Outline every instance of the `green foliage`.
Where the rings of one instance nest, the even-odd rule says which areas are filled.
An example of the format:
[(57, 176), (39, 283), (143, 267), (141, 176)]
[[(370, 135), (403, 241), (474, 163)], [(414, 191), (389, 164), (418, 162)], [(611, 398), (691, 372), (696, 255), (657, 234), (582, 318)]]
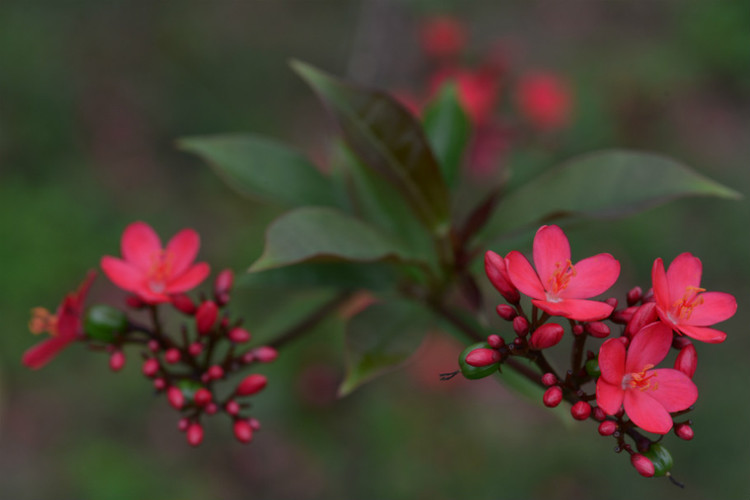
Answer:
[(455, 84), (449, 84), (443, 86), (435, 98), (425, 109), (423, 119), (425, 134), (439, 162), (442, 173), (448, 186), (455, 187), (459, 178), (463, 158), (471, 136), (471, 128), (468, 116), (459, 101), (457, 88)]

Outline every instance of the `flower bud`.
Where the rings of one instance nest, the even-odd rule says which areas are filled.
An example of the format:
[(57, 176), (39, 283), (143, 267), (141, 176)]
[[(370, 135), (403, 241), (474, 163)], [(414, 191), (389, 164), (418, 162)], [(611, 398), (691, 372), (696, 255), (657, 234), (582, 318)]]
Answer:
[(229, 300), (229, 294), (233, 285), (234, 275), (233, 271), (229, 269), (225, 269), (218, 274), (214, 283), (214, 295), (217, 303), (221, 306), (225, 305)]
[(258, 431), (261, 429), (261, 425), (259, 421), (255, 418), (249, 418), (248, 422), (250, 426), (254, 431)]
[(195, 315), (196, 321), (196, 326), (199, 334), (204, 335), (211, 331), (218, 317), (218, 308), (215, 302), (211, 301), (204, 301), (198, 308)]
[(500, 359), (500, 355), (498, 351), (492, 349), (482, 348), (471, 351), (465, 358), (466, 363), (475, 367), (482, 367), (497, 363)]
[(235, 391), (238, 396), (248, 396), (253, 395), (263, 390), (267, 384), (267, 379), (265, 376), (258, 374), (251, 374), (244, 378), (240, 383)]
[(505, 261), (501, 256), (496, 253), (488, 250), (485, 254), (485, 270), (488, 277), (492, 284), (505, 299), (510, 303), (517, 304), (520, 299), (520, 294), (509, 278)]
[(178, 382), (177, 385), (184, 399), (184, 402), (194, 402), (195, 394), (204, 387), (198, 382), (194, 380), (190, 379), (183, 379)]
[(585, 369), (588, 375), (595, 379), (599, 378), (601, 376), (601, 372), (597, 357), (586, 361), (585, 365)]
[(640, 306), (631, 306), (627, 308), (619, 310), (615, 310), (612, 314), (610, 318), (613, 322), (620, 324), (627, 324), (631, 319), (634, 313), (638, 310)]
[(562, 400), (563, 396), (563, 390), (558, 386), (550, 386), (545, 392), (543, 396), (543, 404), (548, 407), (552, 408), (558, 406)]
[(204, 388), (199, 388), (194, 394), (193, 399), (196, 405), (201, 406), (205, 406), (212, 402), (212, 393), (208, 389)]
[(572, 333), (577, 336), (578, 336), (584, 333), (584, 326), (581, 324), (575, 324), (572, 328)]
[(195, 315), (197, 308), (196, 306), (190, 297), (183, 293), (171, 295), (171, 302), (174, 307), (181, 312), (187, 315)]
[(499, 316), (503, 319), (507, 321), (512, 321), (517, 315), (516, 310), (512, 307), (506, 304), (501, 304), (496, 307), (496, 311)]
[(558, 383), (557, 377), (552, 373), (546, 373), (542, 376), (541, 380), (544, 385), (549, 387)]
[(505, 344), (504, 339), (498, 335), (494, 334), (487, 336), (487, 342), (491, 348), (495, 349), (499, 349), (501, 347)]
[(588, 333), (594, 337), (599, 338), (606, 338), (610, 333), (610, 328), (604, 323), (599, 321), (590, 322), (585, 324), (585, 329)]
[(109, 364), (111, 370), (116, 372), (121, 370), (124, 367), (126, 359), (122, 350), (116, 350), (110, 355)]
[(163, 378), (158, 378), (154, 379), (153, 384), (154, 388), (158, 391), (164, 390), (166, 388), (167, 384), (165, 379)]
[[(498, 368), (498, 363), (494, 362), (486, 365), (476, 366), (469, 363), (467, 358), (476, 350), (484, 350), (496, 353), (498, 352), (490, 349), (489, 348), (489, 344), (485, 342), (480, 342), (469, 346), (460, 353), (458, 361), (461, 372), (465, 378), (474, 380), (486, 377), (496, 372)], [(498, 355), (498, 362), (499, 360), (499, 353)]]
[(188, 347), (188, 351), (190, 355), (194, 357), (199, 356), (203, 349), (203, 344), (200, 342), (194, 342)]
[(625, 332), (626, 335), (631, 338), (642, 329), (642, 328), (658, 319), (655, 302), (650, 302), (641, 306), (637, 309), (628, 323)]
[(165, 361), (170, 364), (174, 364), (179, 362), (181, 358), (181, 354), (178, 348), (171, 348), (166, 350), (164, 357)]
[(521, 316), (516, 316), (513, 320), (513, 328), (518, 336), (524, 336), (528, 333), (529, 329), (529, 322), (525, 317)]
[(658, 443), (651, 443), (648, 450), (642, 454), (653, 463), (654, 470), (653, 477), (659, 477), (664, 475), (671, 470), (673, 463), (673, 458), (667, 449)]
[(697, 368), (697, 352), (693, 344), (691, 343), (681, 349), (674, 363), (674, 368), (682, 372), (689, 377), (692, 378)]
[(682, 424), (677, 424), (674, 428), (674, 433), (680, 438), (687, 441), (692, 440), (694, 436), (694, 432), (692, 428), (689, 424), (685, 423), (680, 423)]
[(592, 410), (591, 406), (588, 402), (582, 401), (577, 401), (571, 408), (571, 414), (575, 420), (586, 420), (590, 415)]
[(533, 349), (539, 350), (551, 347), (560, 342), (564, 333), (564, 329), (561, 325), (554, 323), (548, 323), (541, 326), (532, 333), (529, 345)]
[(153, 339), (148, 341), (147, 346), (150, 351), (154, 353), (158, 352), (161, 348), (161, 347), (158, 341)]
[(178, 422), (178, 429), (183, 432), (187, 430), (190, 424), (190, 422), (188, 418), (181, 418)]
[(598, 427), (598, 431), (600, 435), (605, 436), (609, 436), (613, 434), (617, 429), (617, 423), (612, 420), (603, 420)]
[(627, 305), (632, 306), (641, 300), (643, 294), (642, 287), (636, 286), (630, 290), (627, 294)]
[(613, 297), (609, 298), (608, 298), (603, 302), (609, 305), (613, 308), (613, 310), (617, 308), (618, 303), (619, 303), (617, 299)]
[(128, 295), (125, 301), (127, 306), (134, 309), (140, 309), (145, 308), (146, 304), (139, 296), (135, 295)]
[(631, 463), (636, 470), (641, 475), (645, 477), (653, 477), (655, 473), (655, 469), (654, 465), (650, 459), (645, 456), (641, 454), (636, 453), (631, 456)]
[(278, 356), (278, 352), (273, 348), (269, 346), (260, 346), (260, 347), (253, 349), (252, 352), (254, 360), (263, 363), (269, 363), (274, 361)]
[(84, 320), (84, 332), (90, 338), (106, 342), (111, 342), (117, 334), (124, 333), (128, 327), (128, 321), (126, 316), (121, 310), (106, 305), (100, 304), (89, 307)]
[(198, 446), (202, 442), (203, 438), (203, 429), (201, 425), (197, 422), (189, 425), (187, 429), (186, 436), (188, 443), (192, 446)]
[(594, 419), (595, 419), (600, 422), (604, 421), (606, 417), (606, 414), (600, 407), (596, 406), (598, 407), (594, 407), (592, 412)]
[(225, 408), (226, 412), (230, 415), (234, 416), (238, 414), (240, 410), (240, 405), (234, 400), (230, 400), (226, 403)]
[(150, 378), (156, 376), (160, 368), (159, 364), (157, 360), (153, 358), (149, 358), (144, 361), (142, 368), (142, 373), (146, 376)]
[(235, 437), (239, 441), (243, 443), (247, 443), (251, 441), (253, 436), (253, 430), (247, 420), (239, 419), (235, 421), (233, 428)]
[(654, 293), (653, 288), (649, 288), (642, 298), (642, 303), (653, 302), (655, 301)]
[(182, 392), (179, 388), (175, 386), (171, 386), (167, 391), (167, 397), (170, 404), (175, 409), (179, 410), (183, 407), (185, 399)]
[(237, 327), (230, 330), (228, 334), (228, 338), (233, 342), (238, 343), (242, 343), (247, 342), (251, 339), (251, 335), (248, 331), (239, 327)]
[(212, 415), (218, 412), (218, 405), (212, 402), (210, 402), (205, 406), (204, 411), (207, 415)]
[(210, 379), (218, 380), (219, 379), (223, 378), (224, 374), (225, 373), (223, 368), (219, 365), (212, 365), (212, 366), (208, 368), (207, 373)]

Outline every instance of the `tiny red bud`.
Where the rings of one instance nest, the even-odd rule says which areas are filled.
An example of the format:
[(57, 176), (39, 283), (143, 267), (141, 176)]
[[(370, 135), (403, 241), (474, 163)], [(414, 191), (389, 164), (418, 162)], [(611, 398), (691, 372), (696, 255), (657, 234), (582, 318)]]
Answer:
[(642, 301), (643, 303), (656, 301), (655, 300), (653, 288), (649, 288), (647, 292), (643, 295)]
[(556, 376), (552, 373), (545, 373), (542, 377), (542, 383), (546, 386), (552, 386), (558, 383), (558, 380)]
[(206, 384), (211, 381), (211, 376), (207, 373), (203, 373), (201, 376), (201, 383), (202, 381), (205, 385)]
[(207, 404), (204, 410), (206, 414), (211, 415), (212, 415), (218, 412), (218, 407), (215, 403), (211, 402), (212, 403)]
[(217, 297), (222, 296), (228, 295), (232, 288), (234, 279), (234, 272), (230, 269), (223, 269), (217, 276), (214, 283), (214, 292)]
[(256, 394), (265, 388), (267, 384), (267, 379), (265, 376), (258, 374), (250, 374), (241, 381), (236, 390), (235, 393), (240, 396), (248, 396)]
[(617, 423), (612, 420), (606, 420), (601, 422), (598, 428), (599, 434), (603, 436), (609, 436), (613, 434), (617, 429)]
[(139, 297), (135, 295), (128, 295), (126, 298), (126, 302), (127, 306), (136, 309), (141, 309), (145, 307), (146, 303)]
[(261, 429), (261, 425), (259, 421), (258, 420), (254, 418), (250, 418), (248, 421), (249, 424), (254, 431), (257, 431)]
[(642, 328), (658, 319), (655, 302), (650, 302), (644, 304), (637, 309), (628, 323), (625, 332), (627, 336), (632, 338), (632, 336), (639, 332)]
[(170, 364), (174, 364), (179, 362), (181, 358), (181, 354), (178, 348), (169, 348), (165, 353), (164, 358), (166, 362)]
[(605, 303), (609, 305), (614, 309), (616, 309), (619, 302), (618, 301), (616, 298), (612, 297), (605, 300), (604, 301)]
[(498, 349), (504, 345), (505, 344), (504, 340), (498, 335), (494, 334), (487, 337), (487, 341), (491, 348), (496, 349)]
[(498, 315), (502, 318), (507, 321), (512, 321), (517, 315), (516, 310), (512, 307), (506, 304), (501, 304), (496, 307), (496, 311)]
[(484, 348), (473, 349), (466, 357), (465, 360), (467, 364), (477, 367), (482, 367), (497, 363), (500, 359), (500, 355), (496, 350)]
[(244, 353), (241, 358), (242, 363), (248, 364), (253, 362), (256, 360), (252, 351), (247, 351), (249, 352)]
[(187, 315), (191, 316), (195, 314), (197, 309), (195, 304), (190, 297), (183, 293), (179, 293), (171, 296), (171, 302), (174, 307), (181, 312)]
[(167, 384), (165, 379), (161, 378), (158, 378), (154, 379), (153, 384), (154, 388), (158, 391), (164, 390), (166, 388)]
[(550, 386), (545, 392), (543, 396), (543, 401), (544, 405), (551, 408), (559, 405), (562, 400), (563, 396), (563, 390), (558, 386)]
[(115, 350), (111, 355), (109, 359), (109, 365), (111, 370), (116, 372), (121, 370), (124, 367), (126, 359), (124, 353), (120, 350)]
[(194, 357), (199, 356), (203, 349), (203, 344), (199, 342), (194, 342), (188, 347), (188, 351), (190, 355)]
[(234, 427), (234, 434), (237, 440), (243, 443), (247, 443), (251, 441), (253, 436), (253, 430), (247, 420), (240, 420), (235, 420)]
[(593, 413), (592, 411), (594, 418), (598, 421), (604, 421), (606, 417), (606, 413), (599, 407), (598, 406), (594, 408), (593, 409)]
[(575, 324), (572, 328), (572, 333), (577, 336), (581, 335), (584, 331), (584, 326), (580, 324)]
[(158, 372), (160, 367), (158, 362), (155, 358), (150, 358), (145, 360), (142, 367), (142, 373), (146, 376), (150, 378), (154, 377)]
[(187, 430), (190, 424), (190, 423), (189, 419), (185, 418), (181, 418), (178, 422), (178, 429), (183, 432)]
[(691, 343), (680, 350), (674, 364), (674, 368), (682, 372), (689, 377), (692, 378), (697, 368), (697, 352), (695, 348)]
[(217, 380), (223, 378), (224, 374), (224, 369), (219, 365), (212, 365), (207, 371), (207, 373), (211, 379), (213, 379)]
[(640, 306), (631, 306), (627, 308), (620, 310), (615, 310), (610, 317), (613, 322), (620, 324), (627, 324), (631, 320), (634, 313), (638, 310)]
[(518, 303), (520, 299), (520, 295), (518, 291), (511, 281), (507, 273), (507, 269), (505, 259), (496, 253), (488, 250), (485, 254), (485, 270), (488, 277), (492, 284), (507, 301), (514, 304)]
[(680, 438), (687, 441), (692, 440), (694, 436), (694, 432), (692, 428), (689, 424), (685, 423), (681, 423), (674, 427), (674, 433)]
[(211, 301), (204, 301), (198, 308), (195, 315), (196, 321), (196, 326), (199, 334), (204, 335), (210, 332), (213, 328), (218, 317), (218, 308), (215, 302)]
[(257, 361), (261, 363), (269, 363), (274, 361), (278, 356), (278, 352), (273, 348), (269, 346), (261, 346), (252, 350), (253, 358)]
[(525, 336), (528, 332), (529, 328), (529, 322), (525, 317), (521, 316), (516, 316), (513, 320), (513, 328), (517, 335), (521, 336)]
[(205, 406), (212, 401), (212, 393), (208, 389), (204, 388), (199, 388), (194, 394), (193, 399), (196, 405), (201, 406)]
[(674, 335), (672, 342), (672, 347), (678, 350), (680, 350), (687, 346), (692, 344), (690, 338), (680, 335)]
[(571, 414), (575, 420), (583, 420), (588, 419), (590, 415), (592, 410), (591, 406), (588, 402), (582, 401), (577, 401), (571, 408)]
[(548, 323), (541, 326), (532, 333), (530, 341), (530, 347), (533, 349), (539, 350), (551, 347), (560, 342), (564, 333), (564, 329), (561, 325), (554, 323)]
[(221, 328), (226, 330), (229, 326), (229, 318), (227, 317), (223, 317), (220, 322), (220, 324)]
[(172, 386), (167, 391), (167, 397), (169, 402), (171, 406), (178, 410), (182, 408), (184, 404), (184, 396), (182, 392), (178, 387)]
[(235, 400), (231, 400), (226, 403), (225, 408), (226, 412), (229, 414), (234, 416), (238, 414), (240, 410), (240, 406)]
[(251, 338), (251, 334), (246, 330), (240, 327), (236, 327), (229, 331), (228, 338), (233, 342), (237, 343), (241, 343), (248, 342)]
[(198, 446), (202, 442), (203, 438), (203, 429), (201, 425), (197, 422), (189, 425), (186, 436), (188, 443), (192, 446)]
[(602, 322), (598, 321), (586, 323), (585, 329), (588, 333), (594, 337), (599, 338), (605, 338), (610, 335), (610, 330), (609, 326)]
[(160, 345), (158, 341), (154, 340), (150, 340), (147, 345), (148, 349), (152, 352), (157, 353), (160, 349)]
[(645, 477), (652, 477), (655, 472), (655, 468), (653, 463), (650, 459), (639, 453), (634, 453), (636, 454), (631, 455), (631, 463), (636, 470), (641, 475)]
[(632, 306), (639, 302), (643, 296), (643, 291), (641, 287), (636, 286), (630, 290), (627, 294), (627, 305)]

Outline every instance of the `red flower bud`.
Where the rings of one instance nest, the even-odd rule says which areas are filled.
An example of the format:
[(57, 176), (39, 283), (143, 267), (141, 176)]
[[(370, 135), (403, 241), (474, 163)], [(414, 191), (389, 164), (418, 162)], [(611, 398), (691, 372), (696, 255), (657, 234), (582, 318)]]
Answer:
[(181, 358), (181, 354), (178, 348), (169, 348), (165, 353), (164, 358), (166, 362), (170, 364), (174, 364), (179, 362)]
[(190, 424), (190, 422), (188, 418), (181, 418), (178, 422), (178, 429), (183, 432), (187, 430)]
[(501, 256), (496, 253), (488, 250), (485, 254), (485, 270), (488, 277), (492, 284), (505, 299), (510, 303), (517, 304), (520, 299), (520, 294), (509, 278), (505, 261)]
[(274, 361), (278, 356), (278, 352), (273, 348), (269, 346), (261, 346), (252, 350), (253, 358), (257, 361), (261, 363), (269, 363)]
[(610, 328), (605, 323), (597, 321), (586, 323), (585, 330), (591, 335), (597, 338), (606, 338), (610, 333)]
[(225, 408), (226, 412), (229, 414), (234, 416), (238, 414), (240, 410), (240, 406), (235, 400), (231, 400), (226, 403)]
[(154, 340), (149, 340), (147, 346), (150, 351), (155, 353), (159, 351), (160, 349), (160, 345), (158, 341)]
[(637, 309), (628, 323), (625, 332), (627, 336), (632, 338), (632, 336), (639, 332), (642, 328), (651, 323), (658, 320), (655, 302), (650, 302), (645, 304), (644, 304)]
[(204, 301), (198, 308), (195, 315), (196, 321), (196, 326), (199, 334), (203, 335), (209, 333), (212, 329), (218, 317), (218, 308), (215, 302), (211, 301)]
[(655, 468), (653, 462), (648, 458), (641, 454), (636, 453), (631, 456), (631, 463), (638, 473), (645, 477), (652, 477), (655, 472)]
[(653, 288), (649, 288), (642, 298), (642, 303), (651, 302), (655, 301), (655, 298)]
[(577, 336), (583, 334), (584, 332), (584, 326), (580, 324), (575, 324), (572, 328), (572, 333)]
[(619, 303), (617, 299), (613, 297), (609, 298), (607, 298), (604, 302), (609, 305), (614, 309), (612, 310), (616, 309), (616, 308), (618, 304)]
[(234, 275), (233, 271), (229, 269), (225, 269), (218, 274), (214, 283), (214, 294), (217, 304), (224, 306), (229, 300), (229, 293), (231, 290), (233, 285)]
[(643, 296), (643, 292), (641, 287), (637, 286), (630, 290), (627, 294), (627, 302), (628, 306), (632, 306), (639, 302)]
[(506, 304), (501, 304), (496, 307), (496, 311), (499, 316), (507, 321), (512, 321), (517, 315), (516, 310), (512, 307)]
[(563, 393), (562, 389), (558, 386), (553, 386), (548, 388), (545, 392), (543, 396), (543, 401), (544, 405), (551, 408), (559, 405), (563, 397)]
[(248, 342), (251, 338), (251, 334), (246, 330), (240, 327), (236, 327), (229, 331), (228, 338), (233, 342), (237, 343), (241, 343)]
[(613, 322), (620, 324), (627, 324), (631, 320), (633, 315), (641, 306), (631, 306), (627, 308), (620, 310), (615, 310), (610, 317)]
[(253, 436), (253, 430), (247, 420), (240, 419), (235, 421), (234, 426), (234, 434), (237, 440), (243, 443), (247, 443), (251, 441)]
[(532, 333), (530, 341), (530, 347), (533, 349), (539, 350), (551, 347), (560, 342), (564, 333), (564, 329), (561, 325), (554, 323), (549, 323), (541, 326)]
[(242, 363), (247, 364), (251, 363), (255, 361), (255, 359), (254, 355), (252, 351), (248, 351), (241, 356), (241, 359)]
[(207, 371), (208, 376), (212, 379), (218, 380), (219, 379), (223, 378), (224, 374), (224, 369), (219, 365), (212, 365)]
[(193, 301), (187, 295), (183, 293), (171, 295), (171, 302), (174, 307), (178, 310), (187, 315), (194, 315), (197, 309)]
[(543, 384), (548, 387), (557, 384), (558, 381), (556, 376), (552, 373), (545, 373), (542, 377), (541, 379)]
[(590, 416), (592, 409), (589, 403), (584, 401), (577, 401), (571, 408), (571, 414), (575, 420), (586, 420)]
[(191, 356), (195, 357), (199, 355), (202, 351), (203, 349), (203, 344), (199, 342), (194, 342), (188, 347), (188, 351)]
[(155, 358), (150, 358), (145, 360), (142, 367), (142, 371), (144, 375), (150, 378), (154, 377), (158, 372), (160, 367), (158, 362)]
[(482, 348), (478, 348), (470, 352), (465, 359), (466, 363), (472, 366), (479, 367), (483, 367), (497, 363), (500, 359), (500, 355), (498, 351), (492, 349)]
[(502, 339), (499, 335), (493, 334), (488, 336), (487, 341), (491, 348), (495, 349), (499, 349), (501, 347), (505, 344), (504, 339)]
[(428, 20), (420, 27), (420, 40), (422, 48), (427, 55), (436, 58), (449, 58), (458, 55), (465, 46), (467, 37), (466, 28), (459, 20), (446, 15), (442, 15)]
[(238, 386), (235, 392), (238, 396), (248, 396), (256, 394), (265, 388), (267, 384), (267, 379), (265, 376), (258, 374), (251, 374), (243, 379)]
[(570, 90), (562, 79), (553, 73), (541, 73), (531, 73), (523, 75), (519, 78), (516, 98), (520, 114), (534, 127), (541, 130), (557, 130), (566, 126), (570, 122), (571, 103), (572, 99)]
[(109, 361), (109, 365), (111, 370), (116, 372), (120, 370), (124, 367), (126, 359), (124, 353), (120, 350), (115, 350), (111, 355)]
[(203, 436), (203, 429), (201, 425), (197, 422), (189, 425), (187, 429), (186, 437), (188, 442), (191, 446), (198, 446), (202, 442)]
[(599, 425), (598, 430), (599, 434), (603, 436), (609, 436), (613, 434), (617, 429), (617, 423), (612, 420), (605, 420)]
[(674, 433), (680, 438), (687, 441), (692, 440), (694, 436), (694, 432), (692, 428), (689, 424), (685, 423), (681, 423), (674, 427)]
[(513, 328), (517, 335), (521, 336), (525, 336), (528, 332), (529, 328), (529, 324), (527, 319), (522, 316), (516, 316), (513, 320)]
[(689, 377), (692, 378), (697, 368), (697, 351), (692, 343), (681, 349), (675, 361), (674, 368), (682, 372)]
[(598, 421), (604, 421), (606, 417), (606, 413), (599, 407), (598, 406), (594, 408), (593, 409), (593, 413), (592, 411), (594, 418)]
[(255, 431), (259, 431), (261, 427), (261, 425), (259, 421), (255, 418), (249, 418), (248, 422), (251, 428)]
[(167, 397), (169, 402), (171, 406), (178, 410), (182, 408), (184, 404), (184, 396), (182, 392), (178, 387), (172, 386), (167, 391)]
[(134, 309), (140, 309), (145, 308), (146, 304), (141, 298), (136, 295), (128, 295), (126, 298), (126, 305)]
[(209, 404), (212, 400), (212, 393), (208, 389), (204, 388), (199, 388), (194, 394), (193, 399), (196, 405), (201, 406), (205, 406)]
[(166, 380), (163, 378), (158, 378), (154, 379), (153, 384), (154, 388), (158, 391), (160, 391), (167, 387)]

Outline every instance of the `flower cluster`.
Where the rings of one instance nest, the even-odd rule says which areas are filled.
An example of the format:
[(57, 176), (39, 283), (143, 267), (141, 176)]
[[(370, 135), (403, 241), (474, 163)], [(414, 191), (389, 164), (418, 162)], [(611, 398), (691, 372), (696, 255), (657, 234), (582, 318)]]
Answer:
[[(666, 271), (662, 259), (656, 259), (652, 271), (652, 289), (644, 293), (640, 287), (631, 288), (622, 309), (615, 298), (594, 299), (611, 288), (619, 277), (620, 265), (610, 254), (600, 254), (572, 263), (568, 239), (558, 226), (541, 226), (533, 240), (533, 264), (520, 252), (512, 251), (504, 257), (490, 251), (485, 254), (485, 267), (488, 278), (507, 303), (496, 306), (498, 315), (511, 323), (516, 337), (511, 343), (493, 333), (486, 342), (469, 346), (458, 361), (466, 378), (478, 378), (492, 374), (503, 363), (513, 363), (512, 356), (527, 357), (540, 368), (538, 381), (544, 388), (543, 403), (553, 408), (565, 399), (571, 403), (571, 415), (578, 420), (595, 419), (600, 435), (614, 437), (618, 443), (616, 451), (627, 451), (636, 470), (644, 476), (668, 475), (672, 458), (662, 445), (644, 436), (642, 432), (664, 435), (673, 429), (678, 437), (689, 441), (693, 436), (691, 421), (684, 418), (698, 398), (698, 390), (692, 379), (697, 365), (697, 351), (691, 339), (709, 343), (721, 343), (727, 335), (711, 326), (733, 316), (737, 307), (735, 298), (728, 293), (708, 292), (700, 286), (702, 271), (701, 260), (688, 253), (679, 254)], [(569, 324), (572, 335), (571, 365), (562, 378), (546, 358), (544, 351), (560, 343), (565, 335), (564, 324)], [(605, 339), (597, 351), (588, 351), (584, 360), (585, 344), (589, 337)], [(672, 366), (660, 367), (672, 348), (677, 352)], [(527, 314), (522, 303), (522, 296), (530, 298), (531, 314)], [(625, 441), (626, 436), (633, 440), (635, 449)]]
[[(142, 372), (152, 383), (158, 394), (165, 394), (169, 404), (181, 414), (178, 425), (191, 445), (198, 446), (203, 440), (202, 418), (223, 412), (230, 418), (236, 439), (244, 443), (250, 442), (261, 424), (249, 415), (249, 398), (266, 388), (266, 376), (259, 374), (246, 375), (238, 384), (229, 385), (232, 374), (256, 363), (269, 363), (276, 359), (276, 350), (270, 346), (244, 347), (251, 341), (251, 334), (241, 326), (241, 320), (232, 320), (227, 312), (234, 277), (231, 270), (221, 271), (215, 279), (211, 298), (202, 293), (197, 300), (186, 294), (202, 283), (211, 272), (207, 263), (194, 263), (201, 243), (198, 234), (192, 229), (181, 230), (163, 248), (157, 233), (144, 222), (135, 222), (127, 227), (122, 237), (121, 258), (106, 256), (101, 259), (101, 269), (113, 283), (130, 294), (126, 299), (125, 311), (105, 305), (93, 305), (84, 310), (87, 294), (96, 276), (94, 271), (90, 271), (79, 290), (66, 296), (54, 315), (41, 308), (33, 308), (30, 329), (35, 334), (46, 332), (52, 337), (27, 350), (22, 362), (31, 369), (41, 368), (66, 346), (77, 341), (85, 343), (90, 349), (108, 352), (110, 369), (117, 372), (125, 366), (126, 358), (123, 348), (131, 344), (141, 348)], [(160, 316), (164, 306), (176, 310), (183, 319), (178, 336), (167, 334)], [(151, 324), (141, 324), (126, 312), (148, 311)]]

